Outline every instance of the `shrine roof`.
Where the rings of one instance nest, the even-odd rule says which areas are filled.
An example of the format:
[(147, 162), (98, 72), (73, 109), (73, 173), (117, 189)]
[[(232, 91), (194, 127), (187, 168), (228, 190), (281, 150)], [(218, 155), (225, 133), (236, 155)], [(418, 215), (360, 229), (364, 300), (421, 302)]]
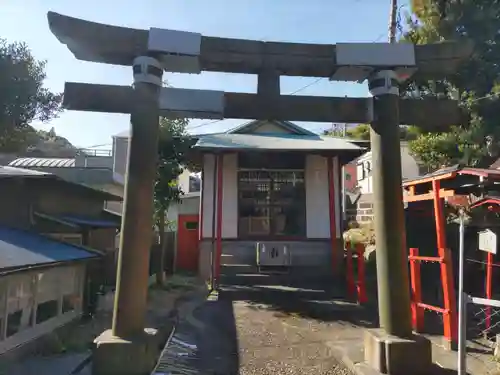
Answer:
[(271, 134), (248, 134), (220, 133), (199, 136), (198, 140), (192, 148), (209, 151), (218, 150), (222, 151), (226, 150), (265, 151), (302, 151), (306, 152), (323, 151), (337, 151), (340, 153), (351, 153), (360, 155), (367, 150), (353, 143), (340, 138), (316, 135)]

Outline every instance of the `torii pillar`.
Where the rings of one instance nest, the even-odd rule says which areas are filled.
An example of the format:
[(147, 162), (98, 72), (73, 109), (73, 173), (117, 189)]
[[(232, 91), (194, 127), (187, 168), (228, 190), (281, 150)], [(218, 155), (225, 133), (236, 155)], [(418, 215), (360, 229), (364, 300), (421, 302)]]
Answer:
[(144, 329), (149, 277), (149, 254), (151, 246), (153, 222), (153, 189), (156, 173), (159, 127), (159, 99), (163, 70), (159, 61), (150, 56), (139, 56), (133, 61), (134, 91), (134, 99), (131, 111), (131, 134), (128, 153), (122, 223), (118, 257), (114, 310), (111, 330), (104, 331), (95, 341), (96, 349), (94, 350), (92, 363), (93, 375), (126, 374), (145, 374), (153, 368), (157, 360), (158, 352), (158, 331)]

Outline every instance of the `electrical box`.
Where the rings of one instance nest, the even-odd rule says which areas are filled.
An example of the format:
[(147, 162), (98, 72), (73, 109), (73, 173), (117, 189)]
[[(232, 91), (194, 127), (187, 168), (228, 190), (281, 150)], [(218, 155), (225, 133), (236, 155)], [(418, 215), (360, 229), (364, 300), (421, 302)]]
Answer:
[(368, 78), (375, 70), (388, 69), (394, 70), (402, 82), (409, 77), (416, 71), (415, 48), (413, 44), (405, 43), (336, 43), (335, 64), (336, 68), (330, 79), (338, 81), (345, 81), (362, 82)]
[(198, 33), (164, 29), (156, 28), (149, 29), (148, 44), (148, 51), (158, 53), (158, 58), (161, 62), (164, 70), (169, 72), (190, 73), (198, 74), (201, 72), (200, 61), (199, 63), (202, 36)]
[(256, 245), (256, 249), (257, 265), (259, 268), (259, 272), (272, 271), (286, 271), (289, 266), (291, 266), (291, 256), (288, 245), (283, 243), (268, 243), (258, 242)]

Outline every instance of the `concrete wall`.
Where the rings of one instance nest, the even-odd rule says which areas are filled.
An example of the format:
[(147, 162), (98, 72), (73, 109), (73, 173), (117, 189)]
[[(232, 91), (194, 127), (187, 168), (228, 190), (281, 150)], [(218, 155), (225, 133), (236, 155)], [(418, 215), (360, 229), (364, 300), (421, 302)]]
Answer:
[[(307, 238), (314, 239), (330, 239), (330, 227), (328, 205), (329, 200), (327, 159), (318, 155), (308, 155), (306, 159), (305, 181), (306, 199), (306, 214)], [(236, 154), (224, 154), (223, 183), (222, 222), (222, 239), (238, 239), (238, 216), (237, 165), (238, 159)], [(203, 209), (202, 238), (210, 238), (212, 234), (214, 156), (207, 153), (204, 157), (203, 174)], [(340, 198), (341, 194), (339, 173), (340, 169), (338, 161), (335, 157), (334, 162), (336, 213), (337, 238), (341, 238), (341, 218)]]

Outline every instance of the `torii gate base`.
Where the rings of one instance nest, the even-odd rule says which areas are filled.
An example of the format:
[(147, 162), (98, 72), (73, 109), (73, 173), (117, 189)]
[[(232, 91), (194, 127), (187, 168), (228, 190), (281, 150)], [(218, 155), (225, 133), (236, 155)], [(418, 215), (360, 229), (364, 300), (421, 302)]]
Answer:
[(92, 375), (108, 375), (112, 374), (121, 375), (127, 375), (148, 374), (155, 366), (158, 359), (160, 345), (166, 341), (166, 338), (161, 338), (159, 332), (153, 329), (145, 329), (142, 335), (128, 339), (121, 338), (113, 335), (111, 330), (106, 330), (94, 340), (95, 347), (92, 353)]
[[(373, 369), (383, 374), (427, 374), (432, 363), (432, 346), (429, 340), (423, 336), (417, 335), (413, 335), (409, 338), (403, 338), (389, 334), (382, 328), (365, 330), (364, 344), (365, 360), (373, 374)], [(404, 364), (403, 372), (401, 372), (402, 364)]]

